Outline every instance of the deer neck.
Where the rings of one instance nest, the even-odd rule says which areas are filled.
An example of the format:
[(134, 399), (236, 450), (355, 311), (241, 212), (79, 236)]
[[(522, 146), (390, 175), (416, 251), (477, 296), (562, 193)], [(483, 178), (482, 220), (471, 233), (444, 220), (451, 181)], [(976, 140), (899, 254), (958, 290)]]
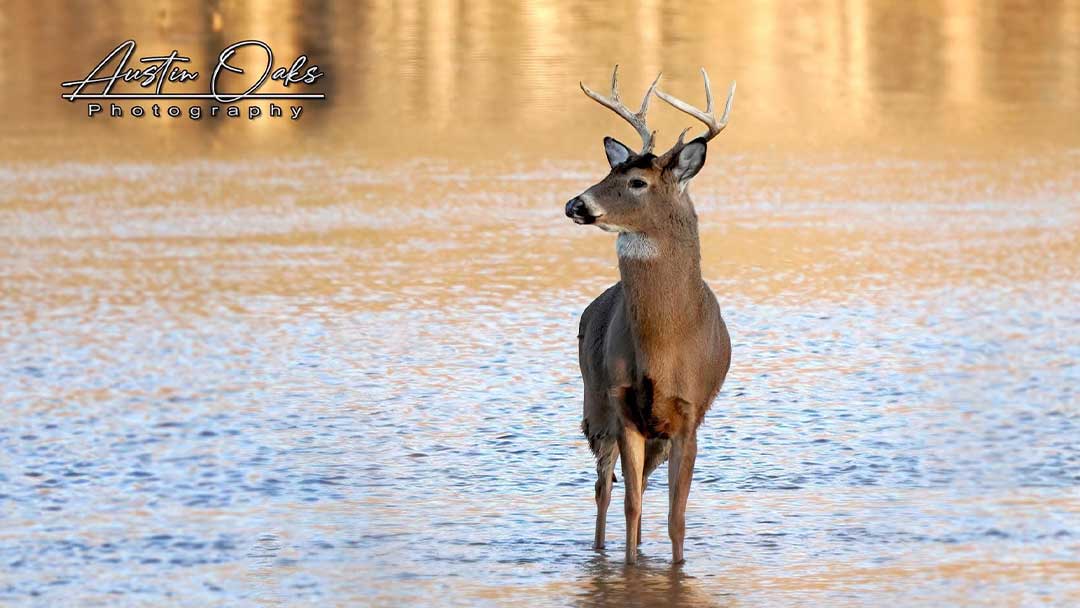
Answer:
[(620, 233), (617, 242), (620, 272), (628, 314), (639, 342), (655, 343), (678, 338), (682, 329), (700, 320), (703, 304), (703, 284), (700, 266), (700, 245), (698, 235), (696, 217), (691, 210), (687, 217), (677, 218), (661, 228), (637, 233), (629, 232)]

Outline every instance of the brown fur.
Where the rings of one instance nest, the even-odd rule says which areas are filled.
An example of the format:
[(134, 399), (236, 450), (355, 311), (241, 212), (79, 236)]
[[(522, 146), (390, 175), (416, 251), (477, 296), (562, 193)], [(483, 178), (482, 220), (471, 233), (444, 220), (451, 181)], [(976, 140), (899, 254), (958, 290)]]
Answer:
[[(596, 501), (598, 506), (595, 545), (603, 548), (606, 511), (610, 498), (611, 482), (616, 456), (621, 456), (626, 487), (627, 563), (635, 562), (640, 526), (641, 495), (650, 472), (669, 457), (669, 529), (675, 562), (682, 561), (685, 507), (696, 454), (696, 431), (724, 381), (730, 362), (730, 341), (716, 298), (701, 276), (697, 216), (685, 186), (704, 162), (704, 141), (697, 140), (685, 146), (700, 145), (700, 159), (680, 144), (661, 157), (631, 154), (618, 164), (608, 152), (614, 166), (607, 177), (578, 197), (604, 213), (592, 218), (598, 226), (646, 238), (657, 254), (647, 258), (619, 257), (620, 282), (603, 292), (582, 314), (579, 331), (579, 361), (585, 388), (583, 430), (597, 459)], [(645, 180), (647, 188), (631, 188), (631, 179)]]

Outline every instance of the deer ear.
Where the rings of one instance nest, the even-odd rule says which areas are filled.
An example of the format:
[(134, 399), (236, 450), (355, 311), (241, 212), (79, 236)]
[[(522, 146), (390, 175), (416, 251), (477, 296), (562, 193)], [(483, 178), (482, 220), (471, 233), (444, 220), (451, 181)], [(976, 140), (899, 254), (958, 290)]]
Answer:
[(705, 162), (707, 147), (704, 141), (697, 139), (683, 146), (669, 162), (667, 168), (671, 170), (678, 182), (682, 187), (701, 170)]
[(628, 147), (611, 137), (604, 137), (604, 145), (605, 151), (609, 165), (613, 168), (629, 159), (633, 152)]

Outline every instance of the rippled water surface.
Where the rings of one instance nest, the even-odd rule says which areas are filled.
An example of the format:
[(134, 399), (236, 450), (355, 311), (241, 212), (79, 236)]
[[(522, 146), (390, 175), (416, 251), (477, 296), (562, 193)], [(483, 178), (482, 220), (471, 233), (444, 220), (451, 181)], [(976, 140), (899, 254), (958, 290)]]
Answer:
[[(1, 98), (24, 118), (0, 124), (0, 408), (0, 605), (511, 605), (536, 606), (919, 605), (1077, 605), (1080, 601), (1080, 123), (1077, 119), (1080, 4), (1062, 1), (1031, 10), (974, 3), (804, 3), (739, 9), (577, 9), (557, 3), (513, 9), (502, 4), (376, 4), (353, 9), (210, 2), (195, 10), (171, 6), (39, 19), (31, 3), (0, 7), (3, 63), (34, 65), (41, 83), (18, 70), (0, 70)], [(740, 90), (732, 120), (692, 188), (701, 223), (704, 274), (717, 294), (734, 341), (732, 372), (704, 425), (689, 507), (686, 566), (671, 568), (663, 468), (646, 494), (641, 564), (622, 566), (621, 483), (616, 486), (607, 554), (592, 551), (594, 464), (578, 429), (582, 401), (574, 338), (579, 311), (617, 277), (612, 236), (567, 222), (562, 204), (605, 173), (599, 136), (628, 130), (579, 95), (577, 78), (601, 84), (616, 60), (635, 95), (660, 68), (674, 90), (696, 100), (695, 66), (706, 63), (717, 83), (737, 76)], [(247, 36), (263, 37), (287, 54), (304, 49), (329, 70), (329, 99), (295, 124), (105, 122), (58, 98), (58, 81), (78, 75), (129, 34), (149, 53), (181, 47), (198, 56)], [(663, 145), (681, 123), (655, 108)]]

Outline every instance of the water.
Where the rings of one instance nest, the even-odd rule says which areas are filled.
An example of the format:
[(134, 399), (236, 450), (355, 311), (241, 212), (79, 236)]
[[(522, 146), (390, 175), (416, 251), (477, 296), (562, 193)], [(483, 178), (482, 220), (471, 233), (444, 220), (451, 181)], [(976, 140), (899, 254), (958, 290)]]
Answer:
[[(257, 6), (209, 3), (190, 14), (180, 7), (34, 20), (32, 5), (0, 8), (9, 30), (2, 63), (34, 65), (41, 82), (13, 68), (0, 73), (3, 104), (25, 118), (4, 122), (0, 188), (0, 405), (0, 603), (19, 605), (671, 605), (1073, 605), (1080, 601), (1080, 338), (1078, 54), (1080, 5), (1065, 2), (1050, 6), (799, 4), (796, 9), (575, 10), (556, 3), (522, 12), (500, 5), (377, 5), (322, 14), (303, 2), (280, 13)], [(577, 78), (600, 86), (612, 62), (623, 61), (627, 89), (639, 89), (661, 67), (672, 89), (696, 100), (695, 65), (706, 62), (715, 82), (740, 79), (733, 119), (692, 188), (702, 224), (703, 265), (733, 335), (733, 371), (700, 432), (697, 472), (689, 504), (686, 566), (671, 568), (666, 533), (666, 474), (659, 470), (645, 499), (643, 559), (637, 567), (622, 566), (621, 483), (616, 486), (607, 554), (591, 551), (593, 462), (578, 428), (581, 404), (574, 334), (579, 311), (616, 277), (612, 236), (573, 225), (561, 215), (564, 201), (603, 176), (600, 135), (628, 131), (580, 96)], [(131, 31), (144, 51), (211, 52), (245, 36), (263, 36), (285, 55), (304, 48), (336, 75), (328, 99), (295, 124), (100, 122), (56, 97), (57, 87), (118, 41)], [(656, 109), (662, 147), (681, 123)]]

